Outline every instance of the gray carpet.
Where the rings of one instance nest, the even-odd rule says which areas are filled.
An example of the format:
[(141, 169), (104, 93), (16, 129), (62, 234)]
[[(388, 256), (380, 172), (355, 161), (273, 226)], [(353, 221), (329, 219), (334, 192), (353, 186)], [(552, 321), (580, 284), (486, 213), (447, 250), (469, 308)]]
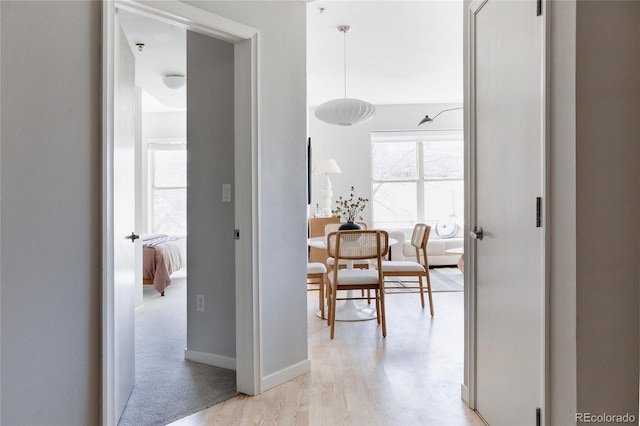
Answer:
[[(464, 287), (463, 282), (464, 277), (462, 272), (456, 267), (439, 267), (430, 269), (430, 273), (432, 292), (456, 292), (463, 291)], [(414, 287), (418, 285), (417, 281), (411, 277), (404, 280), (394, 277), (385, 281), (385, 293), (408, 292), (419, 292), (419, 289), (407, 288), (405, 286)], [(422, 283), (426, 286), (426, 281)]]
[(145, 286), (145, 307), (136, 314), (136, 384), (120, 421), (119, 426), (165, 425), (237, 395), (235, 371), (213, 367), (189, 361), (184, 359), (184, 350), (186, 346), (186, 279), (183, 273), (180, 277), (172, 277), (172, 283), (165, 292), (165, 296), (161, 297), (151, 286)]

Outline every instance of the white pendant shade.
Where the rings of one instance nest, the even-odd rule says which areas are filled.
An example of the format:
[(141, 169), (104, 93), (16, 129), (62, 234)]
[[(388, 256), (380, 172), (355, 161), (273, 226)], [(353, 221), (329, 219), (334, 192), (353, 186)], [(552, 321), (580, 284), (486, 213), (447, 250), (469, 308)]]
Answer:
[(359, 99), (345, 98), (340, 99), (335, 99), (324, 103), (317, 107), (315, 111), (315, 115), (318, 119), (331, 124), (345, 126), (349, 126), (367, 121), (375, 115), (376, 111), (373, 105)]

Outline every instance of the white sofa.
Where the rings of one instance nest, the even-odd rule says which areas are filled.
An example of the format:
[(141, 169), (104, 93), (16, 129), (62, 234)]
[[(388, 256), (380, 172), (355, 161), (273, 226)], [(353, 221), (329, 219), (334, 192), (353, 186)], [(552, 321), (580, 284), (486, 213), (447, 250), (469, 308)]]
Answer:
[[(438, 237), (432, 227), (427, 246), (427, 255), (430, 266), (456, 266), (460, 258), (460, 254), (447, 254), (446, 250), (463, 247), (465, 240), (461, 237), (456, 237), (444, 239)], [(390, 237), (399, 240), (397, 244), (391, 246), (391, 260), (416, 260), (415, 253), (415, 247), (411, 245), (411, 235), (414, 228), (396, 228), (392, 229), (387, 229)]]

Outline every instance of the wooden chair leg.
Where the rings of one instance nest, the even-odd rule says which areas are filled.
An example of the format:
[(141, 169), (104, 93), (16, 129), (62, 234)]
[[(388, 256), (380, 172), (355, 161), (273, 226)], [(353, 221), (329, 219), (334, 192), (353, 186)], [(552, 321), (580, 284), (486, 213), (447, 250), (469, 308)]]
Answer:
[(425, 305), (424, 294), (423, 283), (422, 276), (418, 276), (419, 285), (421, 304), (421, 305), (424, 310)]
[(381, 315), (380, 304), (379, 291), (376, 289), (374, 292), (376, 307), (376, 319), (378, 324), (382, 323), (381, 322)]
[(335, 319), (336, 299), (337, 289), (332, 287), (331, 290), (331, 297), (330, 322), (330, 338), (334, 340), (335, 324)]
[(327, 326), (330, 326), (331, 324), (332, 301), (332, 289), (329, 283), (327, 283), (326, 290), (326, 294), (327, 308), (328, 310), (326, 318), (327, 322)]
[(385, 301), (385, 296), (383, 291), (379, 291), (379, 298), (380, 314), (382, 325), (382, 333), (383, 337), (386, 337), (386, 322)]
[(429, 302), (430, 308), (430, 312), (431, 316), (434, 316), (434, 310), (432, 296), (432, 292), (430, 279), (430, 275), (428, 269), (427, 270), (426, 278), (427, 280), (427, 287)]
[(321, 314), (321, 318), (324, 319), (325, 317), (325, 292), (326, 278), (326, 274), (322, 274), (322, 275), (319, 281), (319, 291), (318, 289), (319, 297), (319, 306)]

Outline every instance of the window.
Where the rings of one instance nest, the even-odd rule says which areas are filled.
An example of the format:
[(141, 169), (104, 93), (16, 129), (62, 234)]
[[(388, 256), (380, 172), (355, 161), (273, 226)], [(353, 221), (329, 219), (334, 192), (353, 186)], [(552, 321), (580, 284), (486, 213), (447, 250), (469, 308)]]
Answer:
[(410, 228), (421, 221), (434, 227), (439, 221), (453, 221), (462, 228), (463, 222), (464, 185), (463, 181), (464, 163), (462, 130), (426, 130), (422, 131), (377, 132), (371, 134), (372, 156), (372, 218), (374, 227), (393, 227)]
[(187, 183), (186, 141), (162, 141), (162, 143), (149, 143), (149, 150), (150, 202), (151, 210), (150, 218), (152, 232), (176, 235), (186, 235), (186, 193)]

